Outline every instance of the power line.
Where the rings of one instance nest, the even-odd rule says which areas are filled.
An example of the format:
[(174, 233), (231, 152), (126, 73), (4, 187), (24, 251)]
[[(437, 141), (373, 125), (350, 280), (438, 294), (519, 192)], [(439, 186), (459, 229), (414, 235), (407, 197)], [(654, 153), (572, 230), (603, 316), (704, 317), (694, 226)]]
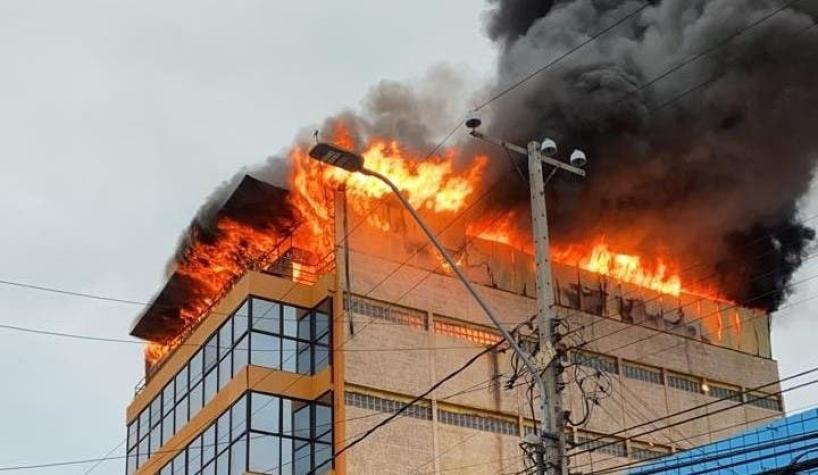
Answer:
[(476, 107), (475, 110), (479, 110), (485, 107), (491, 103), (504, 96), (566, 58), (619, 26), (651, 5), (651, 3), (646, 3), (622, 17), (611, 25), (599, 31), (584, 41), (537, 69), (527, 75), (494, 95), (484, 102)]

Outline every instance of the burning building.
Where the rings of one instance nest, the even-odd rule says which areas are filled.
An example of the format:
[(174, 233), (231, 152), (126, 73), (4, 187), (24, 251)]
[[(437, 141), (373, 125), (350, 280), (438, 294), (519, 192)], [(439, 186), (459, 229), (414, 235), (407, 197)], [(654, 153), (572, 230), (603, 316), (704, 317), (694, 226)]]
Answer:
[[(374, 183), (308, 161), (301, 148), (292, 151), (290, 191), (244, 175), (230, 195), (190, 226), (167, 284), (135, 322), (132, 334), (152, 342), (146, 350), (146, 377), (128, 410), (128, 473), (406, 473), (494, 473), (521, 470), (525, 462), (518, 441), (536, 425), (525, 384), (512, 381), (516, 365), (500, 345), (388, 425), (346, 451), (345, 446), (479, 352), (500, 341), (499, 334), (466, 294), (397, 201)], [(683, 280), (677, 263), (615, 252), (601, 237), (585, 245), (556, 245), (553, 250), (557, 311), (577, 342), (571, 356), (580, 372), (604, 374), (609, 393), (587, 421), (572, 428), (568, 438), (578, 444), (601, 437), (614, 443), (600, 452), (578, 456), (573, 465), (599, 467), (680, 450), (782, 413), (776, 385), (765, 388), (770, 394), (750, 404), (646, 436), (630, 438), (625, 428), (727, 395), (740, 402), (746, 390), (777, 379), (777, 365), (770, 357), (768, 312), (736, 305), (715, 291)], [(533, 258), (525, 237), (514, 224), (522, 210), (499, 213), (479, 199), (485, 159), (477, 158), (471, 168), (458, 167), (450, 150), (420, 166), (397, 143), (375, 140), (364, 147), (366, 163), (393, 178), (439, 232), (440, 238), (509, 326), (521, 326), (535, 313)], [(568, 391), (571, 410), (578, 418), (586, 409), (585, 393), (572, 385)]]
[[(491, 134), (524, 143), (547, 133), (566, 146), (584, 148), (592, 158), (587, 183), (556, 176), (549, 189), (555, 303), (571, 359), (567, 390), (574, 471), (585, 472), (685, 449), (782, 414), (777, 365), (770, 351), (770, 313), (780, 305), (815, 233), (800, 220), (797, 204), (811, 184), (817, 155), (813, 126), (818, 97), (812, 84), (818, 63), (809, 50), (815, 7), (773, 0), (547, 1), (492, 0), (486, 26), (500, 53), (494, 98), (481, 105)], [(238, 178), (217, 192), (192, 223), (169, 267), (168, 282), (134, 324), (132, 334), (148, 341), (145, 378), (128, 410), (128, 474), (317, 473), (522, 473), (527, 461), (518, 444), (538, 423), (520, 366), (498, 343), (500, 337), (382, 183), (309, 161), (306, 139), (270, 166)], [(391, 178), (426, 219), (507, 325), (526, 337), (528, 318), (535, 313), (534, 276), (524, 165), (473, 144), (433, 147), (453, 89), (447, 78), (433, 77), (434, 87), (421, 88), (386, 82), (374, 89), (360, 114), (345, 112), (327, 122), (328, 140), (361, 153), (367, 167)], [(487, 352), (382, 428), (369, 430), (482, 351)], [(540, 75), (525, 75), (593, 36), (580, 58)], [(698, 417), (646, 433), (632, 428), (689, 408)], [(519, 77), (529, 77), (519, 88), (505, 88)]]

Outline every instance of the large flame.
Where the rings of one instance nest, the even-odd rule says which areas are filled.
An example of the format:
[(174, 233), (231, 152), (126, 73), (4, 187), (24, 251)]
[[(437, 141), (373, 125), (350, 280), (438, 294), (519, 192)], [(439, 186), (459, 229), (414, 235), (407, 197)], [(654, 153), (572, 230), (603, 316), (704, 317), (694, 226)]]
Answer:
[[(707, 288), (697, 282), (684, 285), (681, 276), (681, 267), (678, 262), (668, 257), (656, 256), (649, 258), (635, 254), (615, 251), (603, 236), (597, 236), (580, 243), (574, 243), (567, 245), (551, 245), (551, 259), (557, 263), (572, 266), (661, 293), (676, 296), (686, 293), (721, 301), (725, 300), (715, 290)], [(516, 225), (519, 218), (516, 211), (510, 211), (497, 217), (490, 217), (471, 224), (466, 232), (469, 236), (506, 245), (529, 254), (533, 254), (532, 236), (520, 231)]]
[[(307, 252), (310, 257), (304, 262), (292, 259), (291, 269), (293, 281), (314, 284), (318, 265), (329, 257), (334, 247), (333, 191), (345, 187), (349, 207), (357, 214), (366, 217), (369, 223), (383, 230), (390, 230), (390, 224), (373, 211), (383, 197), (391, 193), (390, 189), (377, 179), (328, 166), (309, 158), (306, 146), (297, 146), (290, 152), (289, 203), (299, 223), (290, 237), (271, 227), (255, 228), (226, 217), (218, 218), (215, 239), (205, 239), (193, 232), (185, 252), (177, 264), (176, 273), (191, 282), (196, 297), (184, 302), (179, 310), (186, 328), (170, 342), (149, 342), (145, 352), (147, 361), (152, 365), (185, 339), (190, 330), (248, 269), (265, 269), (288, 250), (282, 243)], [(461, 170), (455, 166), (458, 150), (444, 149), (440, 154), (427, 157), (414, 154), (396, 140), (373, 138), (359, 148), (343, 124), (336, 124), (331, 142), (351, 150), (361, 149), (365, 167), (387, 177), (394, 182), (416, 209), (447, 215), (463, 210), (481, 181), (487, 161), (486, 157), (477, 157)]]

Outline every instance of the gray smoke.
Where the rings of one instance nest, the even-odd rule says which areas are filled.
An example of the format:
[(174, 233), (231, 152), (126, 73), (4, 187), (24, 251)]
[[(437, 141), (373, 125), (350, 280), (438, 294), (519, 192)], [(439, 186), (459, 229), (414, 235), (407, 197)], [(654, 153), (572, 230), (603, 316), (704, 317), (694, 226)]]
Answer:
[[(812, 28), (818, 8), (805, 0), (795, 3), (728, 42), (724, 46), (647, 87), (641, 87), (672, 68), (774, 12), (786, 3), (780, 0), (665, 0), (652, 3), (626, 22), (489, 106), (489, 132), (522, 143), (548, 135), (556, 139), (565, 153), (578, 146), (591, 156), (588, 179), (583, 182), (560, 176), (554, 183), (549, 210), (557, 239), (567, 241), (598, 233), (607, 235), (620, 248), (644, 252), (661, 251), (696, 267), (689, 275), (720, 286), (730, 297), (751, 306), (775, 310), (786, 296), (793, 272), (798, 268), (815, 233), (799, 220), (797, 204), (809, 188), (818, 158), (818, 87), (818, 28)], [(646, 4), (633, 0), (492, 0), (486, 30), (500, 48), (496, 86), (498, 91)], [(507, 199), (524, 201), (526, 196), (511, 190)]]

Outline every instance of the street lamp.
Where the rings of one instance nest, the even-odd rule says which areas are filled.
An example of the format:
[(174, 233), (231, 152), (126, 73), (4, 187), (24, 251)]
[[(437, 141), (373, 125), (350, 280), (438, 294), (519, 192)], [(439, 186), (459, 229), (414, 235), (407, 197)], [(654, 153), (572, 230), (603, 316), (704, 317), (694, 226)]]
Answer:
[[(502, 325), (494, 311), (482, 297), (426, 223), (403, 195), (395, 184), (384, 175), (365, 168), (362, 156), (327, 143), (318, 143), (309, 152), (310, 157), (327, 164), (341, 168), (350, 172), (355, 172), (374, 177), (386, 184), (394, 193), (424, 232), (467, 290), (492, 322), (522, 361), (534, 380), (540, 391), (543, 402), (547, 394), (545, 382), (540, 372), (529, 354), (522, 349), (510, 333)], [(554, 438), (555, 434), (546, 434), (550, 438)]]

